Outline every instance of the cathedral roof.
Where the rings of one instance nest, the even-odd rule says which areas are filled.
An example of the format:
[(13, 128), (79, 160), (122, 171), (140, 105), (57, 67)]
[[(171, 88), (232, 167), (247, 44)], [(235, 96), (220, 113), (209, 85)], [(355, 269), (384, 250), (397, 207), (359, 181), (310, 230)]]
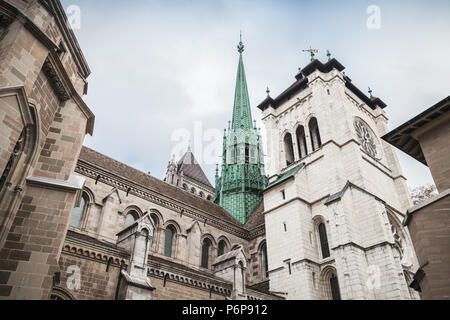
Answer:
[(256, 207), (254, 211), (249, 215), (249, 217), (244, 226), (246, 229), (250, 230), (262, 225), (265, 223), (264, 212), (264, 200), (261, 200), (260, 204)]
[(445, 114), (450, 111), (450, 95), (420, 114), (409, 120), (397, 128), (393, 130), (381, 138), (409, 155), (425, 165), (428, 165), (419, 142), (416, 138), (413, 137), (413, 132), (425, 126), (430, 124), (430, 122), (434, 121), (438, 118), (444, 118)]
[(79, 161), (87, 162), (91, 165), (104, 170), (109, 173), (130, 181), (135, 184), (140, 185), (162, 195), (180, 202), (186, 205), (205, 212), (213, 216), (218, 219), (223, 220), (234, 225), (242, 227), (242, 225), (236, 220), (224, 209), (212, 202), (201, 198), (183, 190), (180, 188), (173, 186), (147, 174), (106, 156), (87, 147), (83, 146), (79, 157)]
[(192, 152), (188, 148), (188, 150), (177, 163), (177, 172), (179, 173), (183, 172), (184, 175), (210, 188), (213, 188), (209, 181), (204, 172), (196, 160)]
[(265, 191), (289, 179), (295, 176), (301, 168), (302, 169), (305, 165), (305, 163), (303, 162), (298, 165), (290, 169), (284, 173), (280, 175), (277, 179), (271, 183), (266, 187)]
[[(284, 102), (290, 99), (294, 95), (302, 91), (308, 87), (308, 76), (315, 71), (318, 70), (323, 73), (331, 72), (334, 68), (340, 72), (344, 70), (345, 68), (340, 62), (333, 58), (324, 63), (316, 59), (312, 61), (306, 66), (295, 76), (296, 80), (295, 82), (274, 99), (269, 96), (256, 107), (263, 111), (270, 106), (276, 109)], [(369, 97), (362, 92), (352, 83), (351, 79), (344, 75), (345, 85), (346, 87), (371, 108), (374, 109), (378, 106), (384, 109), (387, 105), (379, 98), (375, 97)]]

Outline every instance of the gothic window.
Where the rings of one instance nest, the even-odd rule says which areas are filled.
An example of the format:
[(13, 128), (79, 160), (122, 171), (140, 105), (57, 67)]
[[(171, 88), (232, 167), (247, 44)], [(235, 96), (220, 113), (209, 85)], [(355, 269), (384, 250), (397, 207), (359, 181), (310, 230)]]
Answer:
[(211, 201), (211, 196), (209, 194), (207, 197), (208, 202), (209, 201)]
[(204, 198), (204, 193), (202, 191), (199, 193), (199, 197)]
[(294, 152), (293, 148), (292, 137), (290, 133), (287, 133), (284, 138), (284, 150), (285, 154), (286, 166), (287, 166), (291, 165), (294, 161)]
[(183, 189), (187, 191), (188, 190), (188, 186), (185, 184), (182, 185)]
[(81, 197), (79, 206), (75, 207), (72, 212), (71, 217), (70, 223), (69, 225), (73, 227), (78, 228), (80, 227), (81, 221), (83, 216), (86, 211), (87, 205), (88, 202), (89, 204), (89, 199), (86, 193), (83, 192)]
[(264, 279), (268, 278), (268, 266), (267, 251), (267, 247), (265, 241), (264, 243), (261, 247), (260, 251), (261, 265), (262, 275)]
[(136, 211), (132, 210), (127, 213), (125, 223), (124, 228), (126, 228), (133, 224), (137, 219), (139, 215), (138, 214)]
[(227, 246), (225, 241), (224, 240), (220, 240), (218, 244), (218, 256), (220, 256), (224, 254), (226, 250)]
[(320, 223), (318, 227), (320, 243), (321, 247), (322, 257), (324, 259), (329, 257), (330, 255), (328, 240), (326, 230), (325, 224), (324, 223)]
[(308, 153), (306, 139), (305, 131), (303, 126), (299, 126), (296, 131), (297, 141), (297, 143), (299, 155), (301, 159), (307, 156)]
[(341, 300), (340, 292), (339, 287), (338, 279), (337, 279), (336, 275), (333, 274), (330, 278), (330, 285), (332, 297), (332, 300)]
[(361, 145), (364, 151), (366, 151), (372, 158), (377, 158), (378, 154), (377, 147), (377, 139), (374, 133), (367, 124), (363, 120), (359, 118), (355, 118), (354, 122), (354, 126), (356, 131), (357, 138)]
[(191, 193), (193, 194), (197, 193), (196, 192), (195, 188), (191, 188)]
[(174, 237), (176, 233), (176, 232), (175, 228), (171, 225), (170, 225), (166, 228), (165, 233), (165, 238), (164, 255), (168, 257), (172, 257), (173, 241)]
[(208, 267), (209, 269), (209, 258), (211, 245), (211, 241), (209, 239), (205, 239), (203, 242), (202, 247), (201, 266), (202, 267), (207, 269)]
[(311, 141), (311, 143), (313, 151), (315, 151), (320, 148), (322, 144), (319, 129), (317, 119), (313, 117), (309, 122), (308, 126), (309, 126)]

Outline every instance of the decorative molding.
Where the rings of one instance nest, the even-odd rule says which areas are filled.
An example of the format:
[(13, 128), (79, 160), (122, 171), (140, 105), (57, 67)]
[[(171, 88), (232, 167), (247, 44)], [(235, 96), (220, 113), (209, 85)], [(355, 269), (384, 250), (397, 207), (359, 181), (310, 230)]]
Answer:
[(166, 279), (170, 281), (179, 283), (199, 289), (217, 293), (222, 295), (231, 296), (231, 289), (232, 285), (226, 286), (224, 285), (214, 284), (206, 280), (200, 280), (189, 277), (176, 272), (172, 272), (158, 268), (159, 267), (150, 266), (149, 268), (148, 275), (162, 279)]
[(71, 56), (77, 67), (82, 78), (86, 79), (90, 75), (91, 71), (89, 67), (73, 31), (68, 23), (66, 14), (62, 6), (59, 1), (55, 1), (39, 0), (39, 2), (47, 11), (47, 12), (53, 16), (60, 32), (70, 52)]
[(13, 18), (6, 14), (7, 13), (1, 12), (0, 13), (0, 27), (6, 28), (7, 27), (12, 23), (13, 19)]
[(260, 236), (264, 236), (265, 234), (265, 223), (261, 224), (261, 225), (254, 228), (249, 231), (249, 236), (250, 240), (251, 240)]
[(89, 163), (79, 160), (76, 167), (75, 172), (95, 180), (99, 174), (101, 176), (100, 180), (101, 182), (126, 192), (130, 189), (129, 193), (160, 206), (167, 208), (176, 212), (181, 212), (183, 209), (183, 215), (187, 215), (195, 220), (204, 221), (210, 225), (224, 231), (228, 232), (246, 240), (250, 239), (249, 230), (228, 223), (212, 215), (195, 208), (190, 207), (186, 204), (182, 203), (177, 200), (168, 198), (144, 186), (139, 185), (124, 178), (116, 176), (103, 169), (97, 167)]
[(61, 189), (74, 192), (83, 189), (84, 184), (85, 182), (85, 178), (79, 177), (71, 174), (68, 181), (59, 180), (50, 178), (43, 177), (29, 176), (26, 180), (28, 184), (33, 185), (37, 185), (45, 188), (49, 188), (61, 190)]
[(64, 102), (70, 99), (71, 97), (57, 73), (56, 69), (55, 68), (52, 64), (48, 56), (44, 63), (42, 69), (49, 81), (52, 88), (60, 101), (60, 102)]
[(112, 258), (112, 266), (120, 267), (121, 264), (127, 264), (128, 260), (123, 258), (122, 256), (115, 255), (104, 251), (103, 248), (95, 248), (97, 249), (85, 248), (84, 246), (71, 243), (72, 241), (65, 241), (63, 248), (62, 253), (80, 257), (90, 260), (105, 264)]

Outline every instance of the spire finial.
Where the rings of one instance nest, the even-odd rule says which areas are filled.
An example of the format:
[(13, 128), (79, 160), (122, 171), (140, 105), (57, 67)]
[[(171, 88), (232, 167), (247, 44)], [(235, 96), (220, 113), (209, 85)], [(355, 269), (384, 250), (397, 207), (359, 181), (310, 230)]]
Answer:
[(373, 92), (370, 87), (368, 88), (368, 92), (370, 96), (370, 98), (374, 97), (372, 95), (372, 93)]
[(268, 86), (266, 91), (268, 98), (270, 95), (270, 91)]
[(191, 139), (189, 139), (189, 143), (188, 147), (187, 152), (191, 152)]
[(329, 50), (327, 50), (327, 53), (328, 61), (332, 60), (331, 59), (331, 54)]
[(240, 30), (240, 41), (237, 47), (239, 53), (242, 54), (244, 50), (244, 46), (242, 40), (242, 33)]

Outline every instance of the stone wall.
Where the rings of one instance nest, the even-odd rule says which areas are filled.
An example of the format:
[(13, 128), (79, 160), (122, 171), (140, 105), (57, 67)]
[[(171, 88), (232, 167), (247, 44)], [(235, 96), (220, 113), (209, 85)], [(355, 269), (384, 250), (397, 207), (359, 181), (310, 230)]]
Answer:
[(422, 291), (421, 295), (423, 299), (427, 300), (432, 299), (450, 299), (450, 216), (448, 212), (450, 205), (450, 196), (448, 192), (443, 198), (435, 199), (431, 199), (429, 204), (411, 210), (411, 216), (408, 225), (420, 265), (426, 275), (418, 282)]
[[(0, 141), (0, 170), (5, 176), (5, 181), (0, 190), (0, 276), (0, 299), (48, 299), (51, 289), (72, 209), (79, 198), (80, 190), (84, 182), (72, 175), (86, 132), (92, 133), (93, 115), (81, 99), (89, 70), (73, 34), (68, 27), (65, 15), (59, 2), (53, 1), (44, 6), (41, 1), (18, 1), (1, 2), (2, 12), (9, 22), (3, 28), (0, 43), (0, 120), (2, 124), (2, 135)], [(23, 141), (17, 153), (12, 152), (11, 146), (16, 145), (20, 132), (24, 132)], [(64, 56), (57, 54), (59, 44), (67, 48)], [(5, 167), (5, 159), (12, 159), (12, 166)], [(18, 122), (20, 112), (22, 120)]]

